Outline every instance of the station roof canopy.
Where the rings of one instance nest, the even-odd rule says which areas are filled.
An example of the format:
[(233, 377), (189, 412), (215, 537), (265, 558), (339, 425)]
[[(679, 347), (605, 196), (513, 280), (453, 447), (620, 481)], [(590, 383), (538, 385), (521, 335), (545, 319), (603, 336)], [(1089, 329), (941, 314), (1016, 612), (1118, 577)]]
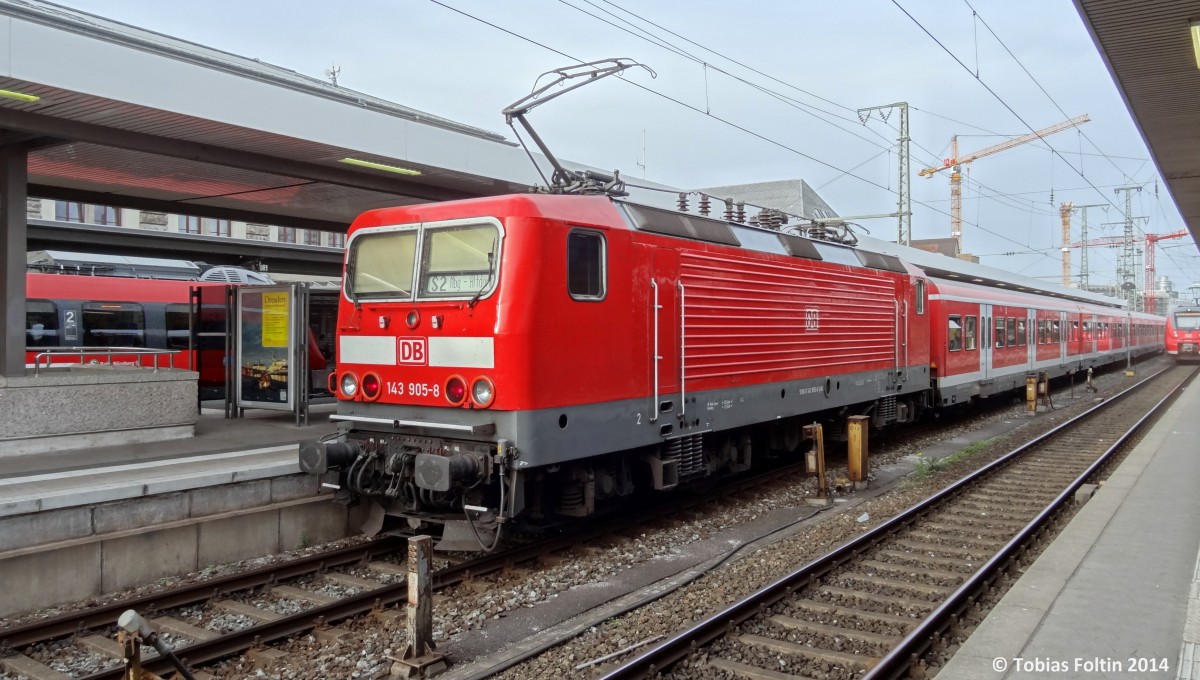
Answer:
[(447, 120), (261, 62), (48, 3), (31, 0), (0, 0), (0, 33), (7, 41), (0, 53), (0, 144), (24, 144), (29, 150), (29, 195), (268, 224), (341, 231), (362, 211), (378, 207), (526, 191), (537, 175), (524, 152), (499, 134)]
[(1123, 0), (1075, 0), (1078, 11), (1099, 50), (1175, 201), (1195, 242), (1200, 244), (1200, 63), (1200, 45), (1193, 44), (1190, 25), (1200, 21), (1200, 3), (1196, 0), (1145, 0), (1138, 2)]

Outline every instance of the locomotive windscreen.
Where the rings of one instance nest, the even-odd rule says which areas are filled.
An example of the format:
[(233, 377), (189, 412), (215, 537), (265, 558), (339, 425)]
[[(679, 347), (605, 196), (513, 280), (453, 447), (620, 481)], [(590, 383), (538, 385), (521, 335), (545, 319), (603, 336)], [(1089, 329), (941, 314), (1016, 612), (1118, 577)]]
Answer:
[[(495, 284), (500, 236), (498, 227), (490, 222), (469, 224), (425, 225), (402, 228), (386, 228), (356, 233), (349, 244), (350, 252), (347, 262), (347, 294), (355, 298), (412, 298), (415, 292), (417, 299), (468, 297), (484, 294)], [(415, 266), (418, 252), (420, 256), (419, 266)]]
[(1175, 324), (1177, 329), (1185, 331), (1200, 330), (1200, 312), (1177, 312), (1175, 315)]

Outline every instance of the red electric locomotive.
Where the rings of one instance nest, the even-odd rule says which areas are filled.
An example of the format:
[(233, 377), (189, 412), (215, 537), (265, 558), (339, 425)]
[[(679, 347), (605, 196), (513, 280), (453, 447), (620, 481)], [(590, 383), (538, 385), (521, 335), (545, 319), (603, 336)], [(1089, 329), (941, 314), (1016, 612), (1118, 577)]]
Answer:
[(1200, 359), (1200, 306), (1189, 305), (1174, 308), (1167, 314), (1166, 343), (1166, 351), (1178, 362)]
[(531, 518), (589, 515), (604, 501), (631, 494), (639, 485), (660, 489), (750, 466), (752, 456), (767, 446), (795, 452), (804, 425), (823, 412), (871, 413), (876, 425), (914, 419), (929, 398), (929, 327), (924, 275), (895, 258), (758, 228), (592, 196), (521, 195), (372, 211), (357, 218), (350, 231), (338, 328), (337, 390), (342, 441), (302, 446), (301, 467), (313, 473), (338, 468), (343, 493), (374, 501), (376, 527), (386, 514), (406, 518), (415, 527), (431, 522), (472, 529), (525, 514)]

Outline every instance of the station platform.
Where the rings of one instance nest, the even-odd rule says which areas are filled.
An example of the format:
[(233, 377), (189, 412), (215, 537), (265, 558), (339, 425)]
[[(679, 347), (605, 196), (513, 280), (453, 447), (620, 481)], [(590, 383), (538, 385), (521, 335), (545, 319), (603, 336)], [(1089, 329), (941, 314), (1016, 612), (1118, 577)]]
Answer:
[(1200, 680), (1200, 492), (1200, 386), (1199, 382), (1186, 390), (1016, 583), (937, 675), (938, 679), (985, 680), (1036, 678), (1160, 678), (1172, 680)]
[(297, 427), (292, 413), (254, 410), (239, 419), (225, 419), (223, 409), (204, 409), (195, 427), (196, 436), (184, 439), (26, 455), (0, 456), (0, 582), (24, 584), (0, 597), (0, 619), (23, 611), (86, 598), (217, 565), (271, 555), (351, 536), (362, 522), (361, 514), (334, 503), (317, 477), (299, 472), (297, 443), (331, 434), (337, 429), (328, 419), (336, 404), (313, 406), (307, 426)]
[(308, 426), (296, 426), (293, 413), (267, 410), (246, 410), (244, 418), (226, 419), (222, 408), (203, 408), (196, 423), (193, 437), (154, 442), (118, 445), (37, 454), (0, 456), (0, 480), (63, 471), (76, 471), (111, 465), (123, 465), (159, 461), (185, 457), (227, 453), (280, 445), (293, 445), (334, 431), (334, 425), (327, 417), (336, 411), (336, 403), (311, 405)]

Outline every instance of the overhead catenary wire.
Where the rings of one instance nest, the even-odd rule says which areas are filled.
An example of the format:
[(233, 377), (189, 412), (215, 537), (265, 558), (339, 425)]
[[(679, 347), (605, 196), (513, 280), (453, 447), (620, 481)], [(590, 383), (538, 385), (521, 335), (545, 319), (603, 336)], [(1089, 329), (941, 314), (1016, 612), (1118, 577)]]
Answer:
[[(696, 106), (628, 79), (621, 80), (639, 89), (758, 139), (763, 142), (794, 154), (830, 169), (892, 194), (896, 193), (879, 183), (839, 167), (728, 119), (704, 110)], [(469, 19), (490, 27), (503, 33), (578, 63), (585, 63), (583, 60), (539, 41), (450, 5), (440, 0), (429, 0), (430, 2)], [(966, 224), (1010, 243), (1028, 248), (1029, 244), (1020, 242), (1004, 234), (975, 223), (965, 221)], [(915, 204), (925, 207), (936, 213), (949, 217), (950, 213), (922, 201), (914, 200)], [(1045, 255), (1049, 260), (1058, 261), (1049, 255)]]

